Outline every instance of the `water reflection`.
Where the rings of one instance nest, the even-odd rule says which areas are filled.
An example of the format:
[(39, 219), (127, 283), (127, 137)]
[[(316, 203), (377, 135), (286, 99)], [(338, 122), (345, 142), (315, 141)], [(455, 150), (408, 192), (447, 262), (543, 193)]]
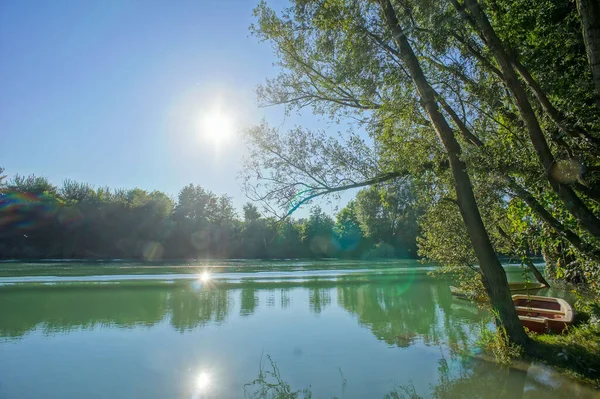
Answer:
[(171, 325), (177, 330), (182, 332), (206, 325), (210, 322), (221, 323), (227, 318), (232, 304), (229, 291), (216, 289), (197, 292), (192, 290), (180, 289), (171, 292), (167, 298), (167, 307), (170, 318)]
[[(155, 325), (166, 320), (176, 331), (185, 332), (213, 323), (218, 324), (225, 322), (232, 310), (239, 307), (238, 314), (245, 317), (251, 316), (262, 306), (272, 308), (287, 309), (293, 303), (308, 307), (311, 313), (318, 314), (335, 305), (356, 316), (360, 324), (370, 329), (375, 336), (391, 345), (406, 347), (418, 339), (428, 344), (443, 342), (465, 343), (474, 327), (478, 326), (486, 314), (470, 303), (453, 300), (446, 282), (433, 280), (424, 276), (410, 277), (410, 287), (403, 277), (375, 276), (371, 278), (346, 276), (335, 281), (314, 279), (299, 282), (281, 281), (260, 282), (251, 280), (236, 284), (224, 284), (213, 282), (199, 287), (195, 281), (173, 282), (166, 284), (143, 282), (132, 282), (125, 284), (94, 284), (20, 285), (0, 288), (0, 304), (4, 310), (0, 315), (0, 337), (19, 337), (37, 328), (48, 334), (67, 332), (73, 329), (91, 329), (97, 326), (114, 326), (124, 328)], [(308, 299), (301, 299), (304, 291)]]
[(331, 289), (321, 288), (311, 288), (309, 291), (309, 307), (312, 312), (317, 314), (320, 313), (328, 307), (331, 303)]
[(240, 315), (247, 316), (253, 314), (257, 306), (258, 306), (259, 300), (254, 287), (241, 288), (240, 301), (241, 302), (240, 309)]
[[(444, 399), (465, 398), (502, 398), (511, 399), (564, 398), (568, 397), (587, 398), (596, 398), (597, 394), (592, 388), (582, 385), (574, 384), (566, 377), (544, 366), (529, 362), (519, 362), (509, 367), (502, 367), (481, 357), (465, 356), (455, 350), (447, 351), (448, 358), (442, 355), (438, 362), (438, 380), (427, 389), (417, 388), (410, 380), (396, 383), (396, 387), (384, 395), (382, 399), (411, 399), (434, 398)], [(286, 374), (271, 357), (267, 356), (266, 362), (262, 362), (257, 377), (244, 386), (245, 397), (252, 399), (275, 398), (284, 397), (288, 398), (308, 399), (319, 395), (309, 386), (302, 388), (293, 386), (286, 378)], [(346, 389), (352, 390), (358, 382), (345, 379), (340, 369), (339, 391), (344, 398)], [(280, 396), (283, 391), (286, 395)]]
[(199, 276), (199, 280), (204, 283), (207, 283), (209, 280), (210, 282), (211, 277), (210, 273), (207, 271), (203, 271)]
[(391, 282), (376, 284), (364, 284), (357, 286), (340, 287), (337, 291), (338, 303), (349, 312), (357, 315), (359, 322), (371, 329), (374, 335), (391, 345), (407, 347), (418, 338), (427, 344), (437, 345), (441, 342), (466, 345), (474, 329), (478, 328), (486, 313), (473, 304), (454, 300), (447, 286), (440, 284), (432, 284), (419, 278), (408, 290)]
[(7, 287), (0, 289), (0, 337), (19, 337), (37, 328), (48, 334), (60, 332), (67, 332), (75, 328), (92, 329), (98, 326), (116, 325), (121, 327), (130, 328), (138, 326), (152, 326), (164, 319), (169, 307), (169, 291), (159, 287), (148, 287), (125, 290), (110, 286), (85, 287), (81, 286), (25, 286), (21, 287)]
[(487, 397), (504, 398), (563, 398), (567, 397), (590, 398), (597, 397), (596, 391), (586, 386), (575, 384), (567, 377), (558, 373), (543, 365), (532, 362), (519, 361), (508, 367), (499, 367), (494, 361), (481, 357), (464, 357), (454, 353), (449, 360), (442, 358), (439, 362), (439, 375), (438, 382), (433, 386), (429, 396), (441, 398)]
[(289, 288), (282, 288), (280, 292), (280, 303), (281, 309), (285, 309), (289, 308), (292, 302), (292, 298), (291, 291)]
[[(255, 358), (246, 364), (241, 353), (253, 344), (259, 350), (271, 340), (280, 341), (275, 347), (288, 354), (287, 367), (300, 372), (309, 370), (314, 379), (325, 380), (327, 359), (340, 359), (343, 363), (331, 366), (335, 379), (338, 365), (351, 376), (353, 366), (372, 377), (370, 388), (365, 388), (364, 381), (347, 380), (346, 397), (360, 397), (359, 389), (389, 388), (390, 380), (377, 380), (381, 368), (393, 369), (407, 363), (419, 363), (421, 358), (427, 358), (426, 370), (414, 370), (414, 374), (406, 375), (396, 372), (393, 383), (409, 386), (411, 378), (426, 374), (432, 378), (419, 385), (416, 394), (427, 397), (536, 397), (541, 394), (581, 396), (589, 392), (577, 385), (565, 383), (542, 366), (523, 364), (505, 370), (484, 359), (469, 355), (473, 340), (487, 314), (472, 303), (453, 299), (447, 281), (430, 279), (423, 272), (397, 276), (365, 273), (335, 279), (309, 278), (301, 280), (263, 279), (222, 282), (214, 278), (178, 281), (39, 285), (0, 286), (0, 338), (12, 341), (34, 331), (50, 335), (64, 334), (73, 330), (92, 330), (100, 327), (143, 330), (137, 337), (151, 337), (144, 332), (154, 326), (171, 333), (149, 338), (141, 350), (130, 355), (135, 359), (156, 356), (158, 373), (177, 366), (190, 352), (197, 351), (200, 355), (189, 354), (189, 362), (203, 362), (186, 368), (186, 397), (218, 397), (236, 376), (215, 375), (214, 370), (231, 369), (204, 367), (212, 361), (230, 356), (229, 366), (241, 364), (239, 370), (253, 370)], [(253, 324), (267, 327), (228, 335), (221, 341), (213, 337), (238, 328), (252, 328)], [(151, 352), (169, 337), (179, 348), (166, 344), (159, 354)], [(131, 366), (130, 374), (149, 366), (145, 359)], [(360, 369), (370, 358), (377, 358), (368, 371)], [(402, 397), (397, 389), (389, 392), (389, 398)], [(215, 326), (210, 335), (197, 333), (208, 330), (207, 326)], [(331, 326), (339, 322), (353, 331)], [(165, 381), (156, 381), (154, 388), (165, 386)], [(229, 354), (227, 346), (237, 344)], [(242, 389), (245, 380), (234, 389)], [(257, 331), (266, 335), (264, 342)], [(122, 386), (130, 386), (130, 381), (124, 381)], [(314, 340), (322, 343), (311, 347)], [(338, 358), (338, 348), (344, 351)], [(315, 397), (325, 397), (316, 391)], [(432, 380), (431, 391), (426, 390)], [(118, 344), (111, 336), (110, 342)]]

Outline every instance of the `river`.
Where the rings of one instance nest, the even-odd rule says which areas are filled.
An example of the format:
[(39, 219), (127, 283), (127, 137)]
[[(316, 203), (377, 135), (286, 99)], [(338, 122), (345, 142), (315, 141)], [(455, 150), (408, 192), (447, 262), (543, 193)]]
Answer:
[[(287, 261), (213, 261), (152, 264), (117, 262), (71, 262), (0, 263), (0, 398), (258, 398), (277, 389), (310, 392), (313, 398), (382, 398), (409, 397), (411, 393), (424, 397), (595, 397), (596, 392), (539, 364), (523, 362), (504, 368), (487, 359), (475, 346), (481, 330), (489, 326), (490, 314), (473, 303), (451, 297), (449, 280), (429, 277), (430, 268), (413, 261), (362, 262), (356, 261)], [(509, 278), (516, 281), (523, 275), (520, 268), (510, 268)]]

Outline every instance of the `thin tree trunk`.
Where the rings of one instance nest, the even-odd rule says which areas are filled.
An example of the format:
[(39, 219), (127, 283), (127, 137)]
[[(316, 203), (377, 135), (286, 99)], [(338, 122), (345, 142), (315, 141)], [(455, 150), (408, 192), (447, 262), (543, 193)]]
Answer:
[(579, 222), (583, 227), (595, 236), (600, 238), (600, 220), (594, 215), (577, 195), (571, 187), (558, 181), (552, 174), (556, 164), (525, 90), (518, 78), (511, 64), (510, 59), (496, 34), (487, 17), (476, 0), (465, 0), (468, 9), (485, 39), (487, 45), (501, 68), (505, 82), (514, 96), (516, 104), (527, 129), (532, 143), (549, 183), (570, 212)]
[[(541, 219), (555, 230), (560, 235), (565, 238), (576, 248), (586, 256), (596, 261), (600, 262), (600, 252), (582, 240), (580, 236), (568, 229), (539, 203), (531, 193), (521, 186), (511, 177), (507, 175), (501, 175), (502, 178), (513, 191), (516, 192), (517, 196), (526, 202), (530, 207)], [(436, 93), (436, 97), (440, 98), (440, 102), (444, 109), (449, 115), (465, 138), (468, 142), (478, 147), (485, 147), (485, 144), (475, 137), (450, 106)], [(504, 232), (505, 238), (510, 239), (510, 237)]]
[(556, 279), (556, 274), (557, 264), (558, 260), (555, 254), (551, 253), (549, 248), (544, 247), (542, 250), (542, 255), (546, 264), (545, 270), (548, 277), (553, 280)]
[(527, 346), (529, 340), (519, 320), (510, 295), (506, 274), (496, 255), (480, 215), (471, 184), (466, 165), (460, 158), (461, 148), (455, 137), (452, 129), (438, 108), (434, 91), (427, 80), (411, 47), (398, 22), (395, 11), (389, 0), (378, 0), (389, 28), (393, 34), (394, 40), (399, 49), (400, 56), (405, 64), (421, 98), (422, 104), (447, 152), (455, 184), (459, 208), (481, 268), (484, 285), (489, 296), (492, 307), (497, 311), (500, 320), (511, 342)]
[[(515, 69), (521, 76), (531, 90), (543, 109), (550, 118), (563, 133), (572, 137), (581, 137), (585, 139), (596, 146), (600, 145), (600, 140), (592, 136), (584, 129), (578, 126), (570, 126), (565, 117), (560, 111), (556, 109), (550, 101), (541, 87), (529, 72), (518, 60), (514, 55), (508, 53), (510, 61)], [(503, 73), (494, 66), (481, 54), (477, 51), (463, 38), (454, 32), (453, 36), (476, 58), (490, 71), (504, 81)], [(486, 38), (477, 28), (477, 22), (465, 11), (464, 7), (459, 4), (457, 0), (451, 0), (452, 3), (462, 17), (476, 30), (484, 44), (488, 45)], [(557, 144), (568, 147), (566, 144), (559, 141)]]
[(592, 75), (595, 90), (596, 104), (600, 108), (600, 0), (577, 0), (577, 6), (581, 20), (584, 41)]
[(536, 213), (540, 218), (554, 229), (558, 234), (566, 239), (576, 248), (584, 254), (595, 261), (600, 262), (600, 252), (585, 242), (576, 234), (567, 228), (540, 204), (533, 195), (510, 178), (507, 178), (507, 182), (510, 188), (515, 191), (518, 197), (527, 203), (534, 213)]
[(597, 146), (600, 144), (599, 140), (593, 137), (583, 129), (577, 126), (570, 126), (565, 117), (552, 104), (541, 87), (529, 72), (527, 68), (520, 63), (513, 55), (509, 55), (511, 62), (516, 70), (521, 76), (525, 82), (529, 87), (545, 112), (560, 130), (565, 134), (575, 138), (580, 137)]
[(543, 275), (541, 273), (533, 263), (531, 259), (529, 257), (525, 257), (524, 260), (525, 265), (528, 267), (533, 274), (537, 280), (539, 282), (547, 287), (550, 287), (550, 285)]
[[(536, 267), (528, 256), (524, 256), (523, 260), (525, 264), (530, 270), (536, 278), (538, 282), (547, 286), (550, 287), (550, 285)], [(499, 226), (497, 226), (498, 231), (509, 243), (515, 250), (517, 246), (510, 236)]]

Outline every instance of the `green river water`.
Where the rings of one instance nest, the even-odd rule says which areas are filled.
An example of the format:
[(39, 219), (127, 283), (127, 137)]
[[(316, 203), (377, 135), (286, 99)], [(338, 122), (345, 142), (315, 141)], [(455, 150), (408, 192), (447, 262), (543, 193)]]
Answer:
[[(92, 263), (68, 262), (0, 263), (0, 398), (229, 398), (260, 397), (260, 390), (269, 387), (256, 379), (261, 371), (270, 384), (276, 380), (263, 372), (273, 371), (271, 361), (275, 363), (281, 379), (293, 390), (310, 389), (314, 398), (362, 398), (407, 397), (412, 391), (422, 397), (489, 397), (524, 398), (595, 397), (598, 393), (535, 363), (520, 363), (506, 369), (485, 358), (474, 345), (482, 329), (490, 323), (489, 314), (470, 302), (453, 298), (448, 287), (452, 281), (428, 277), (429, 268), (412, 261), (376, 262), (327, 261), (297, 262), (206, 261), (174, 264)], [(510, 268), (509, 279), (517, 281), (523, 276), (520, 268)], [(556, 295), (560, 292), (541, 292)]]

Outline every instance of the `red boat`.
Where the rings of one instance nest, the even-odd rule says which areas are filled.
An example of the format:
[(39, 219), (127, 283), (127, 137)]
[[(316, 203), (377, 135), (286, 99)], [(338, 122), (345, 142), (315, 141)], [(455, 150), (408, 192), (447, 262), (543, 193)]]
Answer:
[(530, 330), (539, 333), (544, 333), (550, 330), (557, 333), (561, 333), (565, 329), (573, 322), (574, 314), (572, 307), (564, 300), (559, 298), (527, 295), (518, 294), (520, 295), (512, 295), (512, 299), (522, 324)]

